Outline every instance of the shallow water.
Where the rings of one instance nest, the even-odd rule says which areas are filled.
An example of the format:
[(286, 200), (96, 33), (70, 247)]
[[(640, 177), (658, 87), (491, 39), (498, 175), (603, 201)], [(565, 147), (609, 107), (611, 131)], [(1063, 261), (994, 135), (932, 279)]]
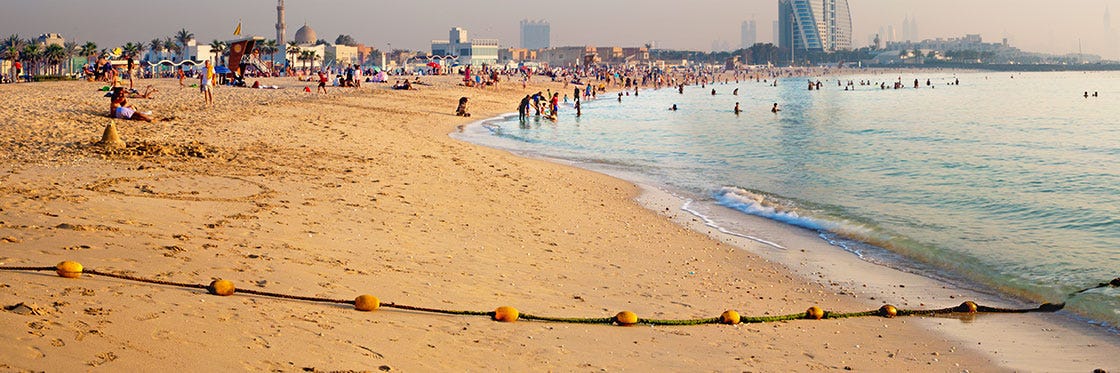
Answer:
[[(583, 104), (583, 117), (576, 118), (570, 104), (563, 107), (558, 121), (534, 119), (520, 124), (516, 117), (491, 121), (462, 135), (468, 141), (509, 150), (594, 164), (595, 168), (640, 175), (696, 199), (698, 203), (716, 204), (821, 232), (824, 239), (869, 260), (980, 285), (1035, 302), (1063, 302), (1070, 293), (1120, 276), (1120, 128), (1120, 73), (957, 73), (921, 72), (907, 75), (855, 74), (838, 78), (856, 83), (854, 92), (837, 85), (837, 78), (822, 79), (822, 91), (808, 91), (805, 78), (781, 79), (777, 88), (758, 81), (686, 87), (683, 95), (673, 89), (645, 90), (638, 96), (606, 96)], [(1120, 326), (1120, 288), (1100, 288), (1070, 299), (1067, 309), (1096, 322)], [(900, 79), (909, 87), (920, 78), (920, 89), (879, 90), (879, 83)], [(736, 101), (746, 111), (739, 115), (731, 113)], [(776, 102), (784, 110), (776, 115), (768, 110)], [(1082, 98), (1083, 91), (1099, 92), (1100, 97)], [(875, 86), (859, 86), (859, 80), (870, 80)], [(667, 110), (675, 103), (680, 111)], [(947, 84), (957, 78), (961, 85)]]

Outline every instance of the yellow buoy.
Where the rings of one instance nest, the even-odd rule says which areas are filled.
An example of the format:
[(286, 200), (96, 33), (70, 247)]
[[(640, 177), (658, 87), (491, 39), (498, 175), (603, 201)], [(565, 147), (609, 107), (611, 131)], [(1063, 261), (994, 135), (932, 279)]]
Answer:
[(976, 313), (978, 308), (977, 304), (972, 301), (964, 301), (958, 308), (958, 312)]
[(638, 323), (638, 317), (635, 313), (628, 311), (622, 311), (616, 315), (615, 320), (619, 325), (624, 326), (628, 326), (633, 325)]
[(740, 314), (733, 310), (727, 310), (721, 314), (720, 319), (721, 323), (725, 324), (734, 325), (740, 323), (741, 319)]
[(223, 296), (228, 296), (234, 294), (235, 290), (234, 284), (230, 281), (222, 279), (220, 279), (211, 282), (207, 289), (209, 293), (216, 295)]
[(897, 316), (898, 312), (897, 307), (887, 304), (889, 305), (883, 305), (878, 311), (880, 316), (891, 318)]
[(79, 278), (83, 270), (83, 266), (79, 263), (74, 261), (64, 261), (56, 264), (56, 271), (59, 276), (67, 278)]
[(824, 317), (824, 311), (820, 308), (816, 306), (812, 306), (806, 311), (805, 318), (810, 319), (819, 320)]
[(492, 317), (493, 320), (503, 322), (514, 322), (518, 320), (519, 316), (519, 312), (516, 308), (508, 306), (499, 306), (495, 311)]
[(355, 309), (362, 311), (373, 311), (379, 308), (380, 304), (379, 299), (373, 295), (364, 294), (357, 297), (354, 302)]

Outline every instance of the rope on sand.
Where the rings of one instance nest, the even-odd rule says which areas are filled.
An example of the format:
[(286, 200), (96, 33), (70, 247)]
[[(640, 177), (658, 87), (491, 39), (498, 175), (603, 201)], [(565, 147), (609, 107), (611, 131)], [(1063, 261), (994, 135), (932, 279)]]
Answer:
[[(814, 306), (801, 313), (773, 316), (742, 316), (734, 310), (729, 310), (717, 317), (692, 319), (651, 319), (641, 318), (629, 311), (622, 311), (612, 317), (569, 318), (522, 314), (515, 308), (507, 306), (498, 307), (495, 311), (452, 310), (414, 306), (392, 303), (380, 303), (380, 299), (364, 293), (353, 300), (303, 296), (246, 289), (237, 290), (231, 281), (221, 279), (213, 281), (208, 285), (174, 282), (140, 277), (86, 268), (74, 261), (64, 261), (53, 267), (25, 266), (0, 267), (0, 271), (55, 271), (59, 276), (67, 278), (78, 278), (85, 274), (143, 283), (192, 289), (203, 289), (214, 295), (229, 296), (239, 293), (274, 298), (351, 305), (359, 311), (372, 311), (382, 307), (428, 313), (468, 316), (486, 316), (496, 321), (509, 322), (524, 320), (559, 323), (594, 324), (611, 324), (625, 326), (640, 324), (670, 326), (717, 324), (761, 323), (803, 319), (836, 319), (877, 316), (884, 317), (909, 316), (931, 316), (948, 314), (1058, 312), (1066, 303), (1046, 303), (1034, 308), (1004, 308), (984, 306), (968, 301), (953, 307), (926, 310), (912, 309), (899, 309), (892, 305), (885, 305), (876, 310), (846, 313), (829, 312)], [(1120, 277), (1074, 293), (1070, 297), (1076, 296), (1086, 291), (1103, 287), (1120, 287)]]

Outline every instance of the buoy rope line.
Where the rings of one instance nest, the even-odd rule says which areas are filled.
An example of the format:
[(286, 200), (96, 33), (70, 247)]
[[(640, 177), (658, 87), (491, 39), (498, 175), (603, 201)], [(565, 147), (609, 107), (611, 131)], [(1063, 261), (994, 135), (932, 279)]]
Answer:
[[(33, 266), (0, 266), (0, 271), (55, 271), (59, 276), (67, 278), (78, 278), (83, 274), (101, 276), (136, 282), (193, 289), (203, 289), (213, 295), (228, 296), (238, 293), (267, 297), (315, 302), (352, 305), (356, 310), (371, 311), (384, 307), (418, 312), (468, 316), (486, 316), (496, 321), (512, 322), (520, 319), (545, 322), (589, 324), (613, 324), (625, 326), (638, 324), (672, 326), (715, 324), (762, 323), (804, 319), (836, 319), (877, 316), (885, 317), (906, 316), (930, 316), (957, 313), (1011, 313), (1056, 312), (1064, 308), (1065, 303), (1046, 303), (1034, 308), (1004, 308), (984, 306), (968, 301), (953, 307), (926, 310), (910, 309), (899, 309), (892, 305), (885, 305), (876, 310), (846, 313), (829, 312), (815, 306), (802, 313), (772, 316), (742, 316), (734, 310), (729, 310), (717, 317), (693, 319), (653, 319), (641, 318), (629, 311), (623, 311), (612, 317), (586, 318), (553, 317), (519, 313), (517, 309), (507, 306), (498, 307), (495, 311), (450, 310), (381, 302), (375, 296), (364, 294), (352, 300), (294, 295), (247, 289), (236, 289), (232, 282), (222, 279), (216, 280), (207, 285), (158, 280), (86, 268), (74, 261), (63, 261), (57, 265), (49, 267)], [(1070, 294), (1070, 299), (1090, 290), (1107, 287), (1120, 287), (1120, 277)]]

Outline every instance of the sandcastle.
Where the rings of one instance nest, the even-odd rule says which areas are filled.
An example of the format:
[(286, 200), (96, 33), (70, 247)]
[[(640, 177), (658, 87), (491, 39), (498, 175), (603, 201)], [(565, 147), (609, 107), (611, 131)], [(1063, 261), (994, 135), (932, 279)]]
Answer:
[(95, 145), (110, 149), (122, 149), (126, 147), (126, 145), (119, 135), (114, 122), (110, 120), (110, 123), (106, 126), (101, 139)]

